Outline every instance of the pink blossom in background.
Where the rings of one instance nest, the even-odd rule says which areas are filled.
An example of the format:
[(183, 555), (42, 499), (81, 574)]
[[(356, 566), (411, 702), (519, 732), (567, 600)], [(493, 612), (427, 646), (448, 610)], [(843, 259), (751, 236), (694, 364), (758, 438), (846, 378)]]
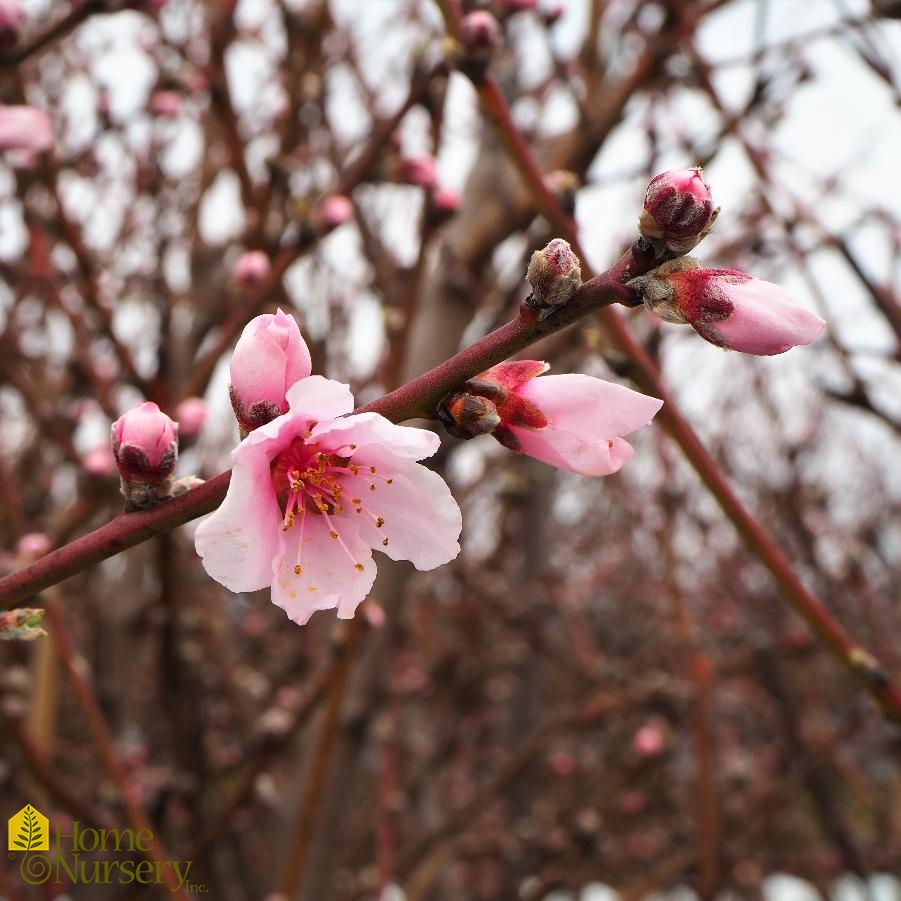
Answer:
[(82, 468), (90, 476), (97, 478), (102, 478), (113, 474), (116, 470), (115, 459), (108, 445), (103, 445), (94, 448), (82, 456), (81, 461)]
[(436, 185), (437, 181), (436, 163), (433, 156), (426, 154), (401, 157), (397, 162), (397, 177), (400, 182), (430, 189)]
[(354, 403), (349, 386), (314, 375), (295, 383), (287, 392), (288, 412), (250, 433), (232, 454), (234, 466), (226, 500), (196, 531), (196, 549), (208, 574), (234, 592), (250, 592), (270, 586), (272, 599), (296, 623), (305, 624), (315, 611), (335, 608), (340, 618), (349, 618), (369, 592), (376, 574), (371, 549), (379, 550), (396, 560), (409, 560), (420, 570), (432, 569), (456, 557), (462, 516), (446, 484), (437, 474), (416, 462), (435, 453), (441, 443), (433, 432), (396, 425), (375, 413), (352, 414)]
[(524, 453), (550, 465), (587, 475), (607, 475), (618, 471), (634, 452), (630, 444), (621, 437), (649, 423), (662, 406), (662, 401), (600, 379), (580, 374), (572, 374), (538, 377), (549, 368), (545, 362), (525, 360), (503, 363), (491, 368), (468, 383), (476, 393), (490, 400), (495, 407), (501, 423), (493, 431), (494, 436), (509, 449)]
[(260, 283), (267, 278), (271, 270), (271, 263), (269, 258), (264, 252), (257, 250), (243, 252), (236, 260), (233, 273), (235, 282), (241, 287), (247, 288)]
[(169, 476), (174, 469), (177, 460), (178, 442), (178, 425), (159, 409), (158, 404), (147, 401), (128, 411), (113, 423), (111, 430), (112, 448), (122, 479), (161, 479)]
[(19, 6), (19, 0), (0, 0), (0, 48), (11, 46), (18, 40), (18, 32), (21, 14)]
[(53, 129), (49, 118), (43, 110), (27, 106), (0, 106), (0, 150), (20, 150), (32, 153), (41, 153), (50, 148), (53, 142)]
[(826, 323), (817, 315), (796, 304), (788, 293), (778, 285), (758, 279), (740, 271), (724, 269), (686, 268), (669, 274), (667, 278), (673, 290), (673, 300), (678, 310), (704, 339), (718, 346), (754, 355), (773, 355), (782, 353), (797, 345), (806, 345), (817, 339)]
[(35, 559), (48, 553), (52, 546), (51, 539), (47, 534), (40, 532), (32, 532), (24, 535), (20, 538), (16, 546), (17, 555), (31, 559)]
[(252, 319), (244, 329), (233, 354), (230, 367), (231, 377), (230, 395), (236, 417), (241, 428), (248, 432), (286, 412), (288, 408), (286, 396), (288, 389), (297, 381), (310, 375), (312, 368), (310, 353), (293, 316), (279, 310), (274, 314), (263, 314)]
[(177, 92), (169, 90), (154, 91), (150, 98), (150, 107), (151, 111), (160, 116), (167, 118), (173, 118), (177, 117), (181, 109), (182, 103), (182, 95)]
[(445, 188), (437, 188), (432, 195), (432, 205), (439, 211), (443, 213), (450, 214), (454, 213), (459, 209), (461, 202), (461, 198), (458, 192)]
[(201, 397), (189, 397), (181, 401), (176, 408), (175, 413), (179, 428), (179, 434), (182, 439), (192, 439), (197, 437), (202, 429), (207, 417), (207, 402)]
[(316, 224), (325, 231), (330, 231), (352, 220), (354, 215), (353, 203), (344, 195), (334, 194), (326, 197), (321, 201), (315, 214)]

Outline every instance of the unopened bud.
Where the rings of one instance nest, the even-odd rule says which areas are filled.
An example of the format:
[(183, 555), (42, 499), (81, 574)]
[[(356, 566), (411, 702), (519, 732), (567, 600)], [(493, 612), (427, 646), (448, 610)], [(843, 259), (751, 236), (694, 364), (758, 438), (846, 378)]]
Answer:
[(426, 154), (402, 157), (397, 160), (396, 167), (397, 180), (402, 183), (430, 189), (435, 186), (437, 178), (435, 160), (433, 156)]
[(553, 239), (543, 250), (533, 252), (527, 271), (527, 279), (532, 287), (532, 293), (525, 303), (542, 315), (546, 315), (572, 298), (582, 283), (580, 264), (569, 243), (562, 239)]
[(24, 535), (20, 538), (16, 546), (16, 551), (19, 556), (31, 560), (36, 559), (48, 553), (51, 548), (52, 544), (50, 537), (46, 534), (41, 532), (32, 532)]
[(271, 264), (269, 258), (264, 252), (257, 250), (243, 252), (236, 261), (233, 274), (236, 284), (242, 288), (249, 288), (259, 284), (266, 279), (271, 270)]
[(436, 189), (431, 195), (427, 210), (428, 223), (433, 228), (443, 224), (459, 210), (461, 199), (458, 193), (449, 189)]
[(113, 424), (111, 430), (111, 444), (120, 475), (122, 493), (126, 500), (126, 509), (139, 509), (152, 507), (171, 495), (171, 475), (176, 465), (178, 452), (178, 426), (152, 402), (146, 402), (125, 413)]
[(176, 408), (175, 412), (181, 439), (194, 439), (200, 434), (207, 417), (207, 402), (201, 397), (189, 397), (181, 401)]
[(169, 90), (161, 90), (153, 93), (150, 99), (150, 108), (152, 112), (159, 116), (166, 118), (176, 118), (181, 110), (182, 101), (182, 97), (179, 93)]
[(0, 48), (10, 47), (15, 44), (18, 39), (20, 14), (19, 4), (19, 0), (0, 0)]
[(464, 17), (461, 23), (460, 34), (460, 45), (457, 49), (455, 62), (460, 71), (477, 84), (485, 78), (492, 55), (502, 43), (502, 29), (497, 19), (490, 13), (484, 10), (477, 10)]
[(492, 432), (501, 422), (501, 418), (494, 403), (490, 399), (465, 392), (455, 392), (447, 397), (441, 404), (438, 410), (438, 418), (452, 436), (463, 439), (469, 439)]
[(714, 210), (709, 187), (704, 183), (702, 169), (696, 168), (667, 171), (656, 176), (649, 184), (642, 213), (639, 220), (639, 231), (647, 241), (662, 241), (668, 251), (676, 253), (686, 253), (699, 243), (710, 231), (719, 210)]
[(321, 232), (329, 232), (352, 220), (354, 215), (353, 203), (344, 195), (334, 194), (325, 197), (314, 211), (313, 216), (314, 223)]

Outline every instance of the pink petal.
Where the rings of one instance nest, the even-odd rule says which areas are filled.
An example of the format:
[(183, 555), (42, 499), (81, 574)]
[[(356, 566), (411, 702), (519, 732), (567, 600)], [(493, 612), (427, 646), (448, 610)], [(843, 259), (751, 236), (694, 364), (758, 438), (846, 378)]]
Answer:
[(515, 392), (539, 407), (549, 422), (548, 428), (554, 431), (571, 433), (588, 444), (627, 434), (649, 423), (662, 406), (662, 401), (636, 392), (626, 387), (582, 374), (544, 376), (527, 381)]
[(506, 389), (514, 389), (547, 371), (550, 367), (546, 362), (530, 360), (515, 360), (499, 364), (475, 377), (475, 381), (483, 381), (492, 382)]
[(310, 424), (322, 421), (329, 421), (337, 417), (351, 413), (354, 408), (353, 396), (348, 385), (334, 380), (330, 380), (318, 375), (314, 375), (302, 379), (291, 386), (286, 396), (290, 411), (290, 415)]
[[(343, 479), (345, 512), (340, 517), (356, 522), (361, 540), (395, 560), (410, 560), (417, 569), (428, 570), (448, 562), (457, 556), (460, 549), (458, 541), (462, 525), (462, 515), (446, 484), (440, 476), (420, 464), (396, 457), (372, 446), (356, 453), (353, 459), (360, 467), (360, 475)], [(363, 513), (355, 512), (352, 498), (362, 500)], [(384, 524), (379, 528), (375, 522), (377, 517), (383, 518)], [(369, 467), (375, 467), (376, 473), (372, 474)]]
[(311, 513), (297, 519), (294, 527), (287, 532), (279, 531), (279, 550), (271, 564), (274, 577), (272, 584), (272, 601), (287, 612), (289, 619), (304, 625), (316, 611), (337, 608), (339, 618), (352, 618), (357, 607), (367, 596), (375, 579), (376, 569), (369, 547), (356, 534), (352, 523), (331, 521), (336, 525), (340, 538), (332, 538), (326, 518)]
[(608, 475), (617, 472), (632, 455), (634, 451), (630, 444), (620, 437), (587, 440), (575, 434), (550, 428), (535, 430), (513, 427), (509, 429), (519, 442), (521, 452), (550, 465), (585, 475), (596, 476)]
[(245, 441), (233, 454), (234, 466), (226, 498), (220, 508), (198, 526), (195, 536), (195, 547), (208, 574), (233, 592), (256, 591), (272, 583), (272, 561), (277, 551), (282, 519), (270, 475), (270, 459), (263, 448), (257, 448)]
[(734, 309), (727, 319), (710, 324), (709, 328), (720, 336), (727, 347), (741, 352), (759, 355), (773, 355), (782, 353), (797, 345), (806, 345), (817, 339), (826, 324), (820, 317), (793, 302), (790, 295), (778, 285), (760, 279), (752, 278), (742, 283), (720, 282), (720, 287), (734, 304)]
[(386, 449), (392, 454), (414, 460), (419, 460), (433, 455), (440, 446), (440, 438), (435, 433), (428, 430), (396, 425), (377, 413), (362, 413), (320, 423), (312, 430), (312, 437), (320, 447), (331, 452), (346, 451), (343, 456), (353, 457), (355, 453), (348, 448), (351, 444), (361, 451), (373, 445)]

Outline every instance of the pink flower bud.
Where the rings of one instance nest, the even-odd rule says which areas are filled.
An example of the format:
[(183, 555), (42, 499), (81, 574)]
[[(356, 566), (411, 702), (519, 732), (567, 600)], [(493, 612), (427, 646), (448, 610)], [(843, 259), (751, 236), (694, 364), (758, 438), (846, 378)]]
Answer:
[(197, 437), (201, 431), (207, 417), (207, 402), (201, 397), (189, 397), (181, 401), (176, 408), (176, 418), (179, 425), (179, 431), (181, 439), (192, 439)]
[(645, 723), (633, 736), (632, 745), (638, 756), (647, 758), (656, 756), (665, 748), (667, 741), (667, 728), (666, 721), (660, 716), (651, 716)]
[(19, 540), (16, 547), (17, 554), (28, 559), (35, 559), (48, 553), (52, 545), (50, 537), (44, 533), (40, 532), (33, 532), (23, 535)]
[(697, 239), (684, 248), (680, 246), (671, 248), (676, 252), (686, 252), (708, 233), (715, 217), (710, 191), (705, 182), (700, 168), (666, 171), (653, 178), (648, 187), (643, 210), (639, 222), (639, 230), (646, 239)]
[(461, 200), (460, 194), (450, 189), (440, 188), (434, 191), (432, 195), (432, 204), (436, 211), (444, 215), (451, 215), (457, 212), (460, 206)]
[(151, 95), (150, 102), (150, 109), (157, 115), (166, 118), (173, 118), (177, 117), (181, 109), (182, 101), (182, 97), (179, 93), (169, 90), (156, 91)]
[(820, 317), (795, 303), (787, 292), (779, 286), (736, 270), (701, 268), (697, 260), (684, 256), (663, 265), (648, 276), (633, 280), (629, 285), (640, 291), (646, 306), (666, 321), (690, 324), (702, 338), (717, 346), (755, 355), (773, 355), (782, 353), (795, 346), (809, 344), (819, 336), (826, 324)]
[(271, 270), (271, 264), (267, 255), (263, 251), (256, 250), (243, 252), (235, 262), (233, 275), (236, 284), (243, 288), (248, 288), (259, 284), (267, 278)]
[(402, 157), (397, 161), (397, 178), (401, 183), (408, 184), (430, 189), (435, 186), (437, 178), (435, 160), (433, 156), (426, 154)]
[(527, 271), (527, 279), (532, 287), (532, 294), (528, 304), (535, 310), (549, 312), (570, 300), (582, 283), (580, 263), (567, 241), (560, 239), (553, 239), (543, 250), (533, 252)]
[(81, 462), (83, 469), (89, 476), (100, 479), (111, 475), (115, 470), (115, 460), (107, 445), (103, 445), (92, 449), (82, 456)]
[(113, 452), (120, 475), (122, 493), (126, 500), (126, 509), (139, 509), (153, 506), (170, 494), (171, 481), (170, 477), (176, 465), (178, 453), (178, 424), (163, 413), (154, 402), (146, 402), (128, 411), (112, 424), (111, 439)]
[(20, 17), (19, 0), (0, 0), (0, 48), (8, 47), (15, 44), (18, 38), (18, 33)]
[(53, 139), (52, 127), (48, 115), (43, 111), (29, 106), (0, 106), (0, 150), (21, 150), (37, 153), (45, 152), (52, 145)]
[(319, 228), (327, 233), (352, 220), (354, 215), (353, 203), (344, 195), (334, 194), (326, 197), (322, 200), (314, 214), (314, 219)]
[(237, 420), (243, 432), (249, 432), (286, 412), (288, 408), (286, 397), (288, 389), (296, 382), (310, 375), (312, 367), (310, 354), (293, 316), (278, 310), (276, 314), (263, 314), (250, 321), (243, 331), (232, 356), (230, 396)]
[(479, 10), (466, 15), (462, 20), (460, 30), (461, 43), (467, 53), (489, 53), (500, 45), (502, 38), (502, 31), (496, 18), (490, 12)]

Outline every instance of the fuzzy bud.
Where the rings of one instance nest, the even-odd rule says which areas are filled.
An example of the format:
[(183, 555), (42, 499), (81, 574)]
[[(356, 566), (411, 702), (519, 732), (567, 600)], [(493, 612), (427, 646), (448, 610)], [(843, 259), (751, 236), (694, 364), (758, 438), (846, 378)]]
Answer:
[(719, 210), (714, 210), (709, 188), (703, 179), (702, 169), (696, 168), (667, 171), (654, 177), (648, 186), (643, 210), (639, 220), (639, 232), (649, 242), (661, 241), (669, 252), (684, 253), (696, 246), (710, 231)]
[(489, 399), (464, 392), (455, 392), (443, 400), (438, 410), (438, 418), (452, 436), (463, 439), (469, 439), (492, 432), (502, 421), (493, 402)]
[(554, 239), (540, 251), (535, 251), (531, 257), (526, 276), (532, 288), (532, 293), (526, 303), (541, 315), (547, 315), (555, 309), (570, 300), (582, 284), (580, 264), (569, 243), (562, 239)]
[(171, 495), (171, 475), (176, 465), (178, 453), (178, 426), (152, 402), (145, 402), (122, 415), (111, 427), (111, 440), (113, 452), (120, 475), (121, 491), (126, 500), (126, 509), (132, 510), (152, 507)]

